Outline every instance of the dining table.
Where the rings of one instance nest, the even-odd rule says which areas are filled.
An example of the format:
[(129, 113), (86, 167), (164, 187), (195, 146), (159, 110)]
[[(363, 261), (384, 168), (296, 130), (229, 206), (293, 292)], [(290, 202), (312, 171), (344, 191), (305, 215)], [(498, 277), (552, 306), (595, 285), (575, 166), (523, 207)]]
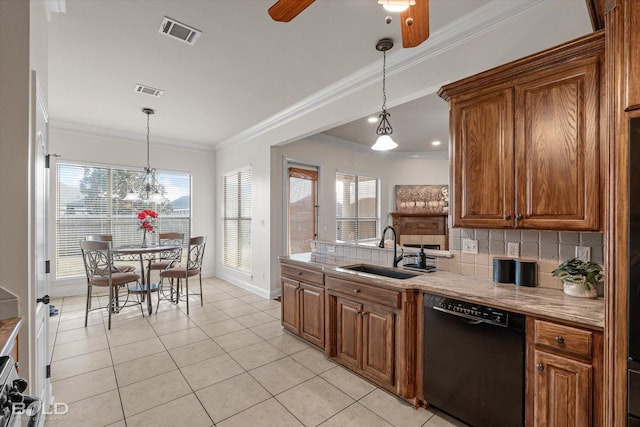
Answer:
[[(140, 264), (141, 277), (140, 286), (133, 292), (140, 293), (147, 298), (148, 313), (152, 314), (151, 292), (158, 292), (160, 288), (158, 283), (151, 283), (151, 263), (157, 258), (159, 253), (174, 251), (180, 249), (183, 245), (167, 244), (160, 245), (136, 246), (121, 246), (113, 248), (111, 252), (114, 260), (121, 261), (132, 261), (139, 260)], [(145, 268), (145, 260), (147, 264)]]

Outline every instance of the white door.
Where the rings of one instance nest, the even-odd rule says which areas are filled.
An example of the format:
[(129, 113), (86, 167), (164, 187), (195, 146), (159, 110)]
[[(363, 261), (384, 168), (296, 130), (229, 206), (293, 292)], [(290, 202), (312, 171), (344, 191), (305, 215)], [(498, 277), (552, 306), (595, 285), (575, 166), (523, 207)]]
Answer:
[[(31, 84), (32, 92), (31, 106), (32, 110), (31, 124), (32, 122), (31, 148), (33, 169), (31, 175), (33, 182), (31, 195), (33, 226), (33, 232), (31, 237), (32, 253), (33, 262), (31, 268), (33, 272), (29, 319), (29, 334), (31, 338), (30, 349), (30, 394), (38, 397), (42, 400), (44, 409), (48, 410), (50, 402), (50, 380), (48, 376), (48, 366), (50, 362), (48, 340), (49, 310), (48, 298), (49, 292), (48, 260), (47, 253), (47, 216), (49, 189), (49, 175), (46, 155), (48, 148), (48, 119), (46, 107), (41, 91), (37, 82), (35, 70), (33, 71)], [(39, 423), (44, 424), (44, 416)]]

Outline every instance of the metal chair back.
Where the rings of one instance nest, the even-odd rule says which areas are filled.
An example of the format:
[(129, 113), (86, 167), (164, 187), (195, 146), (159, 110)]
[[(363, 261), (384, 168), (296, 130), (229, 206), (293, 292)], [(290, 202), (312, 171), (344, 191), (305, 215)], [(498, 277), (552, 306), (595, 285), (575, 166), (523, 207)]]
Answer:
[(111, 244), (109, 241), (98, 241), (87, 240), (83, 241), (80, 241), (81, 250), (88, 282), (90, 282), (98, 277), (103, 278), (110, 278), (112, 269)]
[(204, 253), (206, 242), (206, 237), (204, 236), (190, 238), (188, 255), (187, 262), (187, 270), (201, 269), (202, 267)]

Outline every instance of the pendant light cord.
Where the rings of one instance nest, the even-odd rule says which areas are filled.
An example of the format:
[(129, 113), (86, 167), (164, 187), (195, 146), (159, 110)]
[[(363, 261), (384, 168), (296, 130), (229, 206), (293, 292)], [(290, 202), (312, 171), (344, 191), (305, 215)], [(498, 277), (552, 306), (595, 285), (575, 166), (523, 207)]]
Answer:
[(147, 169), (150, 169), (150, 145), (149, 138), (150, 134), (149, 117), (150, 115), (151, 114), (147, 113)]
[(386, 113), (386, 51), (387, 50), (383, 51), (383, 75), (382, 86), (383, 98), (382, 111)]

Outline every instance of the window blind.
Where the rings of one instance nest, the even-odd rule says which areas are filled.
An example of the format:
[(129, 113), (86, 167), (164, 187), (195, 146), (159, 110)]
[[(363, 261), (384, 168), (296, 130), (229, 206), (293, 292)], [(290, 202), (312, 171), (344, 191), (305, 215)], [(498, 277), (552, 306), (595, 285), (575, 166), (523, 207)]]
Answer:
[(224, 204), (223, 209), (224, 213), (223, 218), (223, 265), (246, 272), (251, 272), (251, 223), (252, 207), (251, 203), (252, 195), (252, 177), (251, 168), (246, 168), (223, 176), (223, 192)]
[(147, 236), (148, 243), (157, 243), (158, 234), (164, 232), (184, 232), (186, 242), (190, 236), (191, 220), (191, 175), (186, 173), (168, 172), (158, 172), (157, 177), (161, 193), (169, 200), (159, 204), (141, 201), (124, 201), (130, 182), (141, 177), (143, 173), (130, 170), (81, 164), (58, 162), (56, 176), (56, 278), (68, 278), (85, 274), (79, 243), (88, 234), (112, 234), (114, 246), (142, 244), (142, 233), (137, 215), (142, 209), (154, 209), (159, 215), (155, 222), (155, 232)]
[(338, 172), (336, 176), (336, 240), (355, 242), (376, 239), (379, 220), (378, 198), (379, 184), (376, 178)]

